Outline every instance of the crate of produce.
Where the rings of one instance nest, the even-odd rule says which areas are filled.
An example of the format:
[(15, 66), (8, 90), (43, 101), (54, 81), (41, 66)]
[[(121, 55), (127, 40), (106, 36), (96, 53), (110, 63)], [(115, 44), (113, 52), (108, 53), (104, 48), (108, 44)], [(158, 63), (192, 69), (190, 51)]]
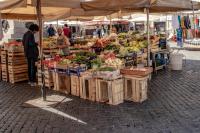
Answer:
[(124, 76), (125, 92), (125, 100), (136, 102), (139, 102), (140, 103), (148, 99), (147, 95), (148, 85), (148, 80), (149, 76), (143, 77), (137, 78), (139, 77), (128, 76)]
[(92, 74), (90, 73), (84, 73), (80, 78), (80, 88), (81, 86), (80, 91), (80, 97), (84, 99), (90, 100), (91, 101), (95, 101), (96, 99), (96, 78), (93, 78)]
[(110, 80), (97, 79), (96, 96), (96, 101), (101, 102), (105, 102), (112, 105), (117, 105), (121, 103), (123, 103), (124, 97), (124, 93), (123, 80), (122, 78), (118, 78), (120, 79)]
[[(59, 59), (59, 61), (55, 62), (54, 63), (54, 68), (59, 71), (59, 70), (63, 72), (65, 71), (66, 73), (68, 71), (68, 67), (71, 62), (69, 59), (68, 59), (62, 58), (64, 59)], [(70, 57), (69, 56), (69, 58), (70, 58)]]
[(121, 77), (120, 72), (118, 69), (111, 67), (103, 67), (99, 69), (98, 68), (98, 72), (97, 70), (94, 74), (96, 78), (100, 78), (109, 80), (116, 79), (120, 77)]
[(71, 84), (70, 80), (70, 76), (69, 76), (65, 73), (61, 73), (53, 72), (53, 76), (54, 90), (67, 94), (70, 94), (70, 90), (71, 88), (70, 84)]
[(74, 66), (70, 66), (69, 65), (67, 74), (70, 75), (75, 75), (80, 76), (81, 74), (82, 73), (86, 71), (87, 70), (87, 66), (85, 65), (72, 65)]

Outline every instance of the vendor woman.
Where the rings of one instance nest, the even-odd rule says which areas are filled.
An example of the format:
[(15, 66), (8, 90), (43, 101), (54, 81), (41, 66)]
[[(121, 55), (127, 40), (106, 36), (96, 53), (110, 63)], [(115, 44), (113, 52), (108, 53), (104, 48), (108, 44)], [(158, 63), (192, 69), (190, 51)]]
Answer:
[(70, 44), (69, 40), (63, 33), (63, 29), (62, 28), (58, 28), (57, 31), (58, 35), (57, 42), (57, 47), (58, 45), (60, 55), (66, 56), (70, 54), (70, 50), (69, 49)]

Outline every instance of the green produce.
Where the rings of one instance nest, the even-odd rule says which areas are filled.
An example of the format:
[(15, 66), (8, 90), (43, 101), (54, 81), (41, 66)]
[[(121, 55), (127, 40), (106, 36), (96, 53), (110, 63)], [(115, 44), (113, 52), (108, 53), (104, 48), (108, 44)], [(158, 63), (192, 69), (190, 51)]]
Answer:
[(100, 67), (102, 64), (102, 62), (100, 58), (97, 58), (91, 61), (92, 66), (95, 66)]
[(71, 63), (71, 61), (67, 59), (62, 59), (62, 60), (58, 62), (58, 64), (63, 65), (67, 65)]
[(104, 68), (99, 68), (99, 71), (107, 71), (112, 72), (116, 70), (115, 68), (109, 67), (102, 67)]
[(123, 57), (127, 55), (129, 53), (127, 48), (123, 47), (120, 47), (119, 54), (119, 55)]

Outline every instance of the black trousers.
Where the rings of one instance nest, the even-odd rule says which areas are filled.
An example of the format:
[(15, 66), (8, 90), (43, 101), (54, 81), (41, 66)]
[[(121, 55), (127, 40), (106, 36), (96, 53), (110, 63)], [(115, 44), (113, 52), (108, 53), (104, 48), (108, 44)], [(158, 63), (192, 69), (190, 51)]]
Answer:
[(27, 58), (28, 62), (28, 72), (29, 82), (36, 82), (36, 76), (37, 68), (35, 64), (37, 61), (37, 59), (33, 58)]

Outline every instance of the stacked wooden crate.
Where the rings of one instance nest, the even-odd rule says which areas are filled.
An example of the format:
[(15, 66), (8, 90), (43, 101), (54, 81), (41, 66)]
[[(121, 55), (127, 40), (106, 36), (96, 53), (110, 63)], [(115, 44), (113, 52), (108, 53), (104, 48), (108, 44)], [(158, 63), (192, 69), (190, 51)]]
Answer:
[[(1, 81), (2, 79), (2, 69), (0, 64), (0, 79)], [(0, 62), (1, 64), (1, 48), (0, 50)]]
[(15, 83), (28, 80), (28, 68), (26, 59), (24, 55), (24, 52), (20, 51), (9, 51), (8, 54), (8, 67), (9, 79), (10, 83)]
[(67, 75), (67, 65), (64, 65), (56, 63), (54, 65), (54, 70), (52, 71), (53, 77), (54, 90), (65, 94), (70, 94), (71, 90), (70, 87), (71, 89), (70, 77), (71, 76)]
[(86, 66), (69, 66), (68, 69), (68, 74), (70, 75), (71, 83), (71, 94), (75, 96), (80, 96), (80, 92), (82, 88), (81, 78), (84, 73), (87, 69), (86, 70)]
[(136, 102), (142, 102), (146, 100), (147, 99), (147, 95), (148, 81), (149, 76), (143, 77), (138, 77), (128, 76), (124, 76), (125, 80), (125, 100)]
[(119, 77), (119, 78), (111, 80), (99, 79), (97, 79), (96, 92), (96, 101), (101, 102), (105, 102), (112, 105), (117, 105), (124, 102), (124, 92), (123, 79)]
[(69, 76), (64, 72), (53, 72), (53, 78), (54, 86), (54, 90), (67, 94), (70, 94), (70, 90), (71, 92), (70, 87), (71, 87), (70, 84), (71, 84), (70, 81), (70, 76)]
[(80, 97), (84, 99), (86, 99), (92, 101), (96, 101), (96, 78), (93, 78), (91, 74), (92, 73), (84, 73), (80, 78)]
[(121, 74), (123, 74), (124, 80), (125, 89), (124, 90), (125, 95), (125, 100), (136, 102), (144, 102), (148, 97), (147, 98), (148, 84), (148, 80), (150, 79), (152, 71), (153, 71), (152, 68), (148, 67), (142, 68), (130, 68), (126, 67), (128, 68), (121, 69)]
[(1, 52), (1, 64), (2, 76), (2, 80), (6, 82), (9, 82), (9, 78), (8, 67), (8, 54), (7, 50), (2, 49)]
[[(44, 66), (44, 73), (45, 83), (45, 87), (48, 87), (50, 89), (54, 86), (53, 79), (53, 72), (49, 71), (48, 67)], [(38, 72), (37, 70), (38, 84), (40, 86), (42, 86), (42, 75), (41, 64), (39, 64), (38, 63), (37, 68)]]

